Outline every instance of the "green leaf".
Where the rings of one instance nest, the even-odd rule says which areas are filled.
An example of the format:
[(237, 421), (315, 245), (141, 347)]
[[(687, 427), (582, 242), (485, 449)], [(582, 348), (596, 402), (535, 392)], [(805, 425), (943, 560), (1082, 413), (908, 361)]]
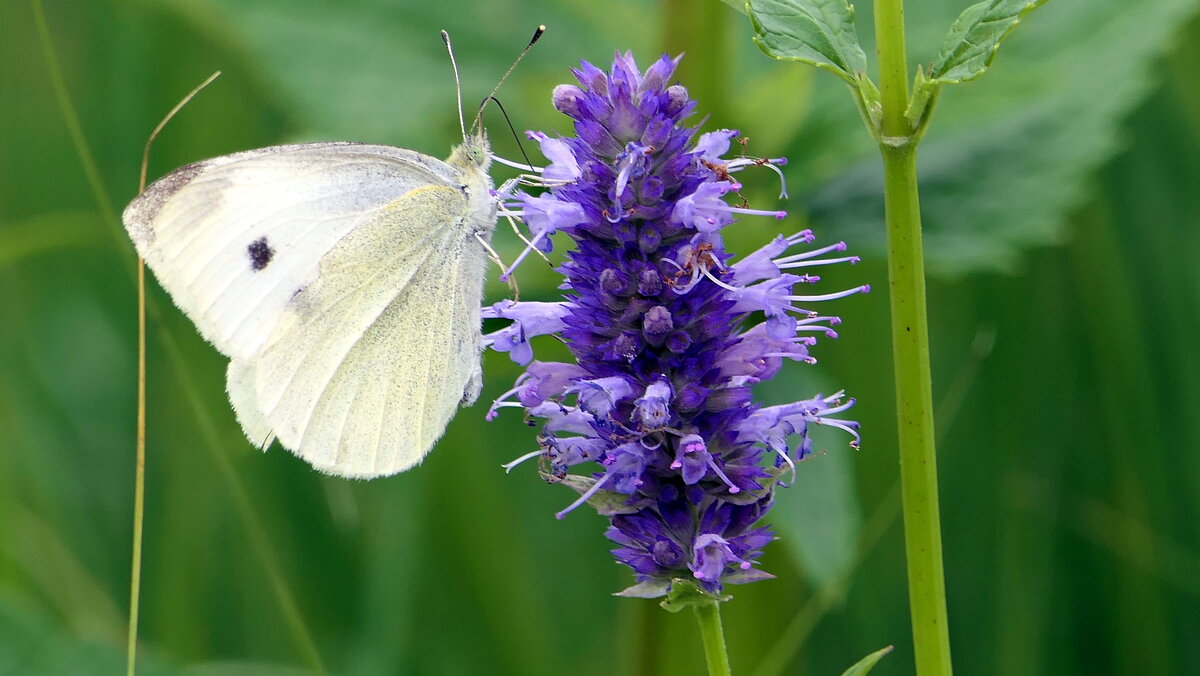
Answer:
[(843, 672), (842, 676), (862, 676), (868, 673), (882, 658), (893, 650), (893, 646), (888, 646), (868, 655), (845, 671)]
[(1045, 0), (988, 0), (967, 8), (953, 24), (943, 45), (940, 55), (929, 70), (929, 85), (961, 83), (979, 77), (990, 66), (1001, 43), (1026, 14), (1047, 1)]
[(866, 58), (855, 32), (853, 6), (844, 0), (748, 0), (746, 7), (756, 33), (754, 41), (764, 53), (776, 59), (800, 61), (835, 73), (854, 86), (866, 69)]
[(613, 594), (615, 596), (631, 598), (657, 598), (666, 596), (671, 586), (669, 582), (665, 580), (647, 580), (633, 585)]
[[(1151, 65), (1165, 53), (1171, 37), (1200, 4), (1197, 0), (1092, 0), (1086, 3), (1052, 3), (1039, 10), (1039, 17), (1006, 43), (1004, 65), (973, 85), (940, 97), (936, 114), (920, 150), (919, 173), (927, 268), (933, 275), (954, 276), (975, 271), (1011, 272), (1020, 268), (1024, 250), (1060, 243), (1064, 216), (1085, 201), (1091, 173), (1117, 152), (1122, 121), (1158, 81)], [(807, 196), (813, 228), (832, 230), (831, 237), (844, 238), (862, 255), (879, 256), (884, 249), (882, 178), (877, 150), (861, 132), (840, 86), (818, 89), (806, 129), (795, 142), (789, 178), (790, 182), (818, 186)], [(915, 32), (913, 44), (936, 23), (935, 8), (913, 2), (908, 19)]]
[(746, 6), (747, 2), (736, 0), (722, 0), (722, 2), (745, 16), (748, 11)]

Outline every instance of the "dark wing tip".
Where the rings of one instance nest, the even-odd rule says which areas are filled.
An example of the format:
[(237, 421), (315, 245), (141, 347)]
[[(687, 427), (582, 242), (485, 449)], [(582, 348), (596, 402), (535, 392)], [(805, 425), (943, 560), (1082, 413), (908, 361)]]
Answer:
[(202, 172), (209, 162), (203, 161), (186, 165), (167, 174), (150, 185), (127, 206), (122, 215), (122, 219), (127, 231), (136, 244), (141, 245), (151, 243), (154, 235), (152, 225), (164, 205), (170, 198)]

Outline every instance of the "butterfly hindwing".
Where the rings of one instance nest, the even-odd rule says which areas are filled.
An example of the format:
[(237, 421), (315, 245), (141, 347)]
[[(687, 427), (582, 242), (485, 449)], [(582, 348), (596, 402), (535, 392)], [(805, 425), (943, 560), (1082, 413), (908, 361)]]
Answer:
[(472, 235), (463, 194), (452, 188), (429, 186), (411, 191), (353, 231), (322, 261), (319, 277), (295, 297), (253, 367), (255, 409), (244, 417), (260, 414), (282, 443), (320, 470), (361, 477), (391, 474), (411, 467), (429, 451), (454, 413), (479, 368), (479, 305), (485, 252)]

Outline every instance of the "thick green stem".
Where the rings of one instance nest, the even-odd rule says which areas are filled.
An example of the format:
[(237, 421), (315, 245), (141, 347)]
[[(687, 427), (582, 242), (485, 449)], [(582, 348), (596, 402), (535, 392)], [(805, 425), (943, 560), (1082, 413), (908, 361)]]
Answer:
[(939, 676), (952, 674), (949, 645), (940, 526), (923, 253), (916, 165), (916, 139), (904, 112), (909, 98), (904, 28), (903, 0), (874, 0), (882, 109), (881, 149), (884, 165), (885, 199), (893, 353), (896, 388), (902, 496), (911, 613), (916, 669), (918, 676)]
[(705, 653), (709, 676), (730, 676), (731, 672), (725, 643), (720, 615), (719, 602), (713, 602), (693, 606), (699, 625)]
[(893, 353), (896, 388), (902, 497), (913, 639), (918, 676), (951, 674), (940, 526), (924, 273), (914, 147), (883, 148)]
[(910, 132), (905, 113), (908, 100), (908, 87), (906, 49), (904, 26), (903, 0), (874, 0), (874, 16), (880, 73), (880, 87), (883, 134), (889, 137), (907, 137)]

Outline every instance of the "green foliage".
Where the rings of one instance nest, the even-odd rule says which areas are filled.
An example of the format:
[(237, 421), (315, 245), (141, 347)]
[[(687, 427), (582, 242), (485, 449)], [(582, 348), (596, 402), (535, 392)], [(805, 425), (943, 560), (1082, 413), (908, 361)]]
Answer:
[(954, 22), (944, 42), (940, 53), (929, 69), (927, 86), (965, 82), (979, 77), (991, 64), (1001, 43), (1011, 32), (1026, 14), (1047, 1), (1045, 0), (988, 0), (967, 8)]
[(777, 59), (798, 61), (830, 71), (853, 86), (866, 70), (866, 57), (855, 34), (853, 6), (844, 0), (747, 0), (746, 8), (756, 33), (754, 41), (767, 55)]
[(861, 116), (873, 136), (879, 137), (879, 92), (866, 71), (866, 57), (855, 33), (853, 6), (844, 0), (747, 0), (745, 8), (755, 31), (754, 42), (765, 53), (775, 59), (805, 63), (833, 73), (850, 85)]
[[(1050, 3), (1006, 48), (1003, 67), (971, 86), (943, 95), (931, 131), (921, 147), (919, 165), (927, 263), (935, 274), (956, 275), (975, 270), (1013, 271), (1020, 263), (1023, 250), (1060, 242), (1062, 218), (1084, 200), (1088, 176), (1117, 150), (1120, 123), (1156, 79), (1152, 68), (1180, 21), (1198, 7), (1196, 0), (1095, 0), (1084, 5)], [(859, 242), (870, 241), (882, 249), (882, 179), (876, 158), (869, 156), (828, 176), (811, 196), (813, 220)]]
[[(1194, 0), (1096, 0), (1083, 5), (1052, 6), (1005, 51), (1008, 67), (940, 102), (932, 135), (922, 146), (919, 166), (928, 268), (934, 274), (957, 275), (974, 270), (1013, 271), (1025, 250), (1059, 242), (1062, 218), (1084, 198), (1086, 177), (1117, 149), (1118, 124), (1154, 82), (1152, 68), (1172, 32), (1199, 4)], [(809, 196), (813, 220), (857, 241), (868, 242), (882, 251), (882, 176), (873, 152), (865, 144), (831, 159), (829, 143), (847, 149), (845, 138), (854, 133), (854, 116), (820, 115), (828, 124), (819, 136), (804, 135), (799, 171), (810, 175), (818, 186)], [(922, 134), (943, 86), (975, 79), (989, 67), (1000, 44), (1027, 13), (1045, 0), (991, 0), (970, 7), (955, 20), (938, 53), (916, 72), (908, 115), (915, 132)], [(809, 8), (781, 15), (770, 31), (793, 39), (793, 55), (831, 43), (821, 35), (854, 36), (842, 28), (852, 15), (847, 12), (830, 19)], [(917, 48), (942, 18), (937, 8), (913, 2), (907, 12)], [(874, 94), (864, 77), (855, 84), (855, 102), (875, 135)], [(842, 93), (828, 86), (815, 93), (814, 107), (836, 109)], [(822, 34), (807, 29), (816, 22), (825, 27)], [(756, 22), (757, 40), (765, 40), (762, 26)], [(846, 75), (826, 61), (824, 68)], [(781, 59), (786, 52), (767, 53)]]
[(988, 69), (995, 57), (1000, 45), (1027, 13), (1043, 4), (1047, 0), (989, 0), (970, 7), (956, 19), (945, 39), (940, 53), (927, 70), (918, 66), (912, 85), (912, 93), (905, 113), (910, 124), (919, 136), (930, 119), (937, 96), (944, 85), (961, 83), (978, 78)]
[(888, 646), (872, 653), (868, 655), (845, 671), (841, 676), (863, 676), (871, 671), (872, 668), (885, 656), (894, 650), (892, 646)]

